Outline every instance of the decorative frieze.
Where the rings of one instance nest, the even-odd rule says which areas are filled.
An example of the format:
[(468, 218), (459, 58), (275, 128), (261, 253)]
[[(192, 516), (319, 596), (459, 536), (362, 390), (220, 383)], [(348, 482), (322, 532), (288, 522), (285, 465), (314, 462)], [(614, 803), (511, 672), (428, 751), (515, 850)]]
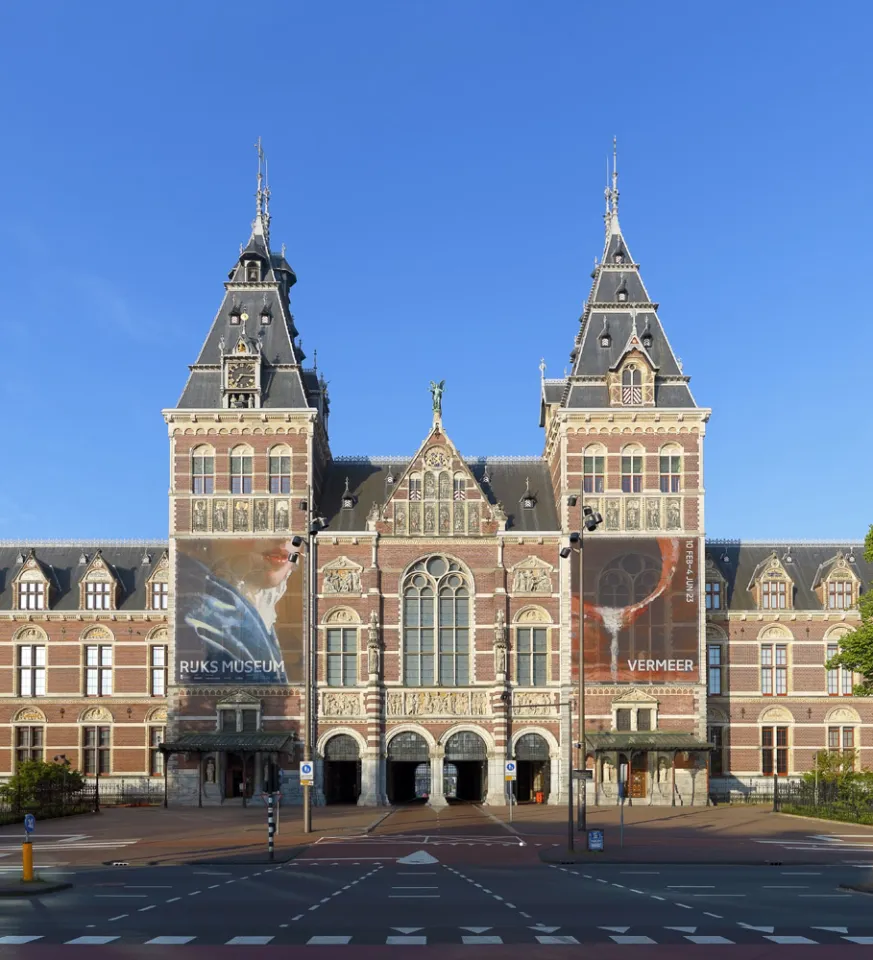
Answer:
[(513, 694), (513, 715), (518, 716), (541, 717), (558, 715), (559, 709), (556, 693), (547, 692), (521, 692), (516, 690)]
[(455, 717), (484, 716), (489, 713), (487, 694), (483, 691), (472, 691), (418, 690), (416, 691), (390, 691), (387, 695), (387, 712), (389, 717)]
[(323, 691), (321, 701), (321, 715), (325, 717), (360, 717), (364, 715), (364, 711), (360, 694), (347, 692), (329, 692)]
[(361, 575), (363, 568), (343, 555), (327, 564), (323, 568), (323, 593), (328, 594), (361, 594)]

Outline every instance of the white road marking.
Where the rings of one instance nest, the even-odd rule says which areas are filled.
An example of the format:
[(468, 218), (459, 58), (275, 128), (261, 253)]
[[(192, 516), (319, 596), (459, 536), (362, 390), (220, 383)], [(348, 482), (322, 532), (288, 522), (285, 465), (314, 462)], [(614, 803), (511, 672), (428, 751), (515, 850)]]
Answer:
[(656, 941), (646, 936), (630, 936), (612, 935), (610, 939), (619, 944), (624, 944), (628, 945), (635, 944), (655, 944)]
[(818, 929), (830, 932), (834, 932), (844, 934), (848, 934), (848, 928), (843, 926), (813, 926), (812, 929)]
[(238, 936), (232, 938), (226, 942), (226, 945), (265, 945), (271, 942), (275, 938), (272, 936)]
[(704, 911), (704, 915), (706, 915), (714, 918), (723, 919), (723, 916), (708, 912)]
[(856, 944), (867, 945), (873, 945), (873, 937), (869, 936), (862, 936), (856, 937), (846, 936), (841, 938)]
[(765, 938), (777, 944), (793, 945), (794, 944), (815, 944), (819, 942), (802, 936), (774, 935), (776, 936), (766, 936)]
[(83, 936), (64, 942), (68, 945), (103, 945), (119, 939), (119, 936)]
[(462, 938), (462, 943), (471, 945), (502, 944), (503, 942), (502, 937), (498, 936), (470, 936), (464, 935)]
[(327, 935), (323, 935), (319, 936), (314, 936), (307, 940), (307, 945), (329, 945), (348, 944), (351, 940), (351, 936), (345, 936), (339, 935), (335, 936)]
[(535, 937), (539, 943), (544, 945), (557, 944), (578, 944), (579, 942), (575, 937), (569, 936), (546, 936), (540, 935)]
[(155, 945), (181, 945), (186, 944), (196, 939), (194, 936), (159, 936), (146, 941), (146, 945), (150, 944)]
[(126, 913), (124, 914), (118, 915), (109, 919), (109, 922), (112, 922), (129, 916), (130, 915)]
[(386, 944), (399, 945), (426, 945), (427, 941), (427, 936), (417, 936), (389, 935), (386, 939)]
[(165, 901), (167, 903), (175, 902), (181, 899), (181, 897), (172, 897), (174, 898), (170, 898)]
[(28, 936), (11, 935), (0, 937), (0, 945), (20, 945), (42, 939), (42, 936)]
[(722, 936), (710, 935), (697, 935), (695, 936), (686, 936), (684, 939), (691, 941), (692, 943), (704, 945), (717, 944), (734, 944), (735, 942)]
[(145, 912), (149, 910), (154, 909), (156, 905), (152, 904), (142, 908), (138, 908), (138, 912)]

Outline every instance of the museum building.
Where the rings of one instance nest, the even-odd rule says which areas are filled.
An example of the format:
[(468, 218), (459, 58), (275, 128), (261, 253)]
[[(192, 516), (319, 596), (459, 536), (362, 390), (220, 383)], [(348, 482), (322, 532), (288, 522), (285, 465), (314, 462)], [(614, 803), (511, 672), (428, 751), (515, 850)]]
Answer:
[[(705, 541), (703, 455), (709, 410), (697, 405), (619, 225), (617, 176), (608, 187), (604, 247), (571, 346), (569, 376), (541, 381), (541, 457), (468, 457), (457, 451), (442, 415), (443, 382), (432, 383), (418, 450), (406, 458), (348, 457), (330, 450), (328, 384), (305, 360), (290, 303), (296, 274), (270, 243), (269, 191), (259, 175), (253, 231), (224, 283), (224, 296), (176, 406), (165, 410), (171, 459), (170, 528), (166, 543), (0, 543), (0, 777), (27, 759), (65, 760), (91, 778), (160, 781), (170, 804), (238, 803), (273, 788), (293, 803), (301, 798), (297, 768), (307, 739), (315, 765), (316, 803), (506, 802), (505, 762), (518, 761), (517, 799), (557, 803), (566, 798), (572, 760), (592, 804), (615, 804), (623, 780), (634, 803), (705, 804), (710, 795), (753, 790), (767, 777), (795, 777), (810, 769), (817, 750), (851, 751), (859, 768), (873, 762), (873, 704), (853, 695), (853, 675), (824, 666), (859, 619), (856, 601), (873, 576), (858, 543)], [(595, 531), (585, 531), (586, 512), (603, 517)], [(585, 746), (579, 725), (580, 689), (584, 689)]]

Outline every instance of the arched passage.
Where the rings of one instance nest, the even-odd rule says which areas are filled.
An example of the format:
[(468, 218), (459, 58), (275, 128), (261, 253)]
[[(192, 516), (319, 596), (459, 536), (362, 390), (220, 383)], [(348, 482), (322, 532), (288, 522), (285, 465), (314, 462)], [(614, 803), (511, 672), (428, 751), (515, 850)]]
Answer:
[(487, 749), (484, 739), (473, 731), (459, 731), (448, 738), (445, 744), (444, 787), (444, 795), (448, 799), (471, 802), (481, 802), (487, 790)]
[(422, 735), (413, 731), (404, 731), (393, 736), (387, 746), (387, 769), (386, 784), (389, 803), (397, 804), (429, 799), (431, 790), (431, 779), (430, 756), (427, 742)]
[(324, 790), (326, 804), (356, 803), (360, 794), (361, 782), (361, 766), (359, 746), (356, 740), (348, 734), (337, 734), (329, 739), (324, 746)]
[[(550, 756), (549, 745), (544, 737), (536, 733), (527, 733), (518, 738), (515, 745), (515, 758), (517, 762), (517, 781), (516, 785), (518, 802), (526, 802), (539, 799), (539, 803), (548, 800), (550, 784)], [(537, 794), (542, 794), (538, 799)]]

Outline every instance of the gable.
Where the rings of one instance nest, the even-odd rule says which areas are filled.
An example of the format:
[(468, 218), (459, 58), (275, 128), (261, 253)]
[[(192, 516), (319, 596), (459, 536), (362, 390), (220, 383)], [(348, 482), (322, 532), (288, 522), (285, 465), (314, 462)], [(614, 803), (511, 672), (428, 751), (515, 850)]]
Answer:
[(395, 483), (381, 512), (381, 524), (376, 523), (380, 533), (399, 536), (461, 536), (491, 534), (505, 527), (506, 516), (501, 504), (491, 504), (473, 473), (437, 422), (428, 436)]

